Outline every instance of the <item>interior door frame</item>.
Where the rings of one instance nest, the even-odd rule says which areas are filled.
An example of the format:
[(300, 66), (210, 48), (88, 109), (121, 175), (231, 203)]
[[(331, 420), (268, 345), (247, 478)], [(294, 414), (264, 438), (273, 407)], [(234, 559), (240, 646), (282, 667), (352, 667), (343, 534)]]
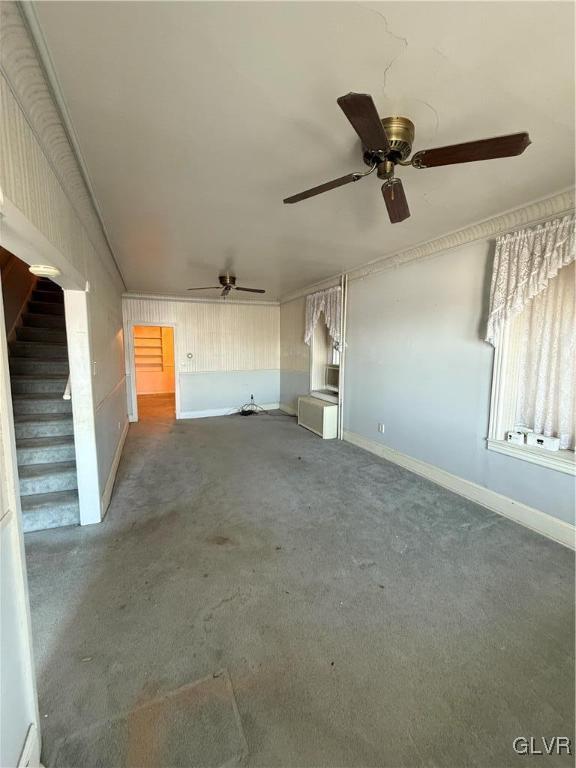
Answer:
[[(18, 258), (28, 264), (49, 264), (60, 269), (60, 275), (51, 279), (64, 290), (69, 373), (72, 384), (72, 411), (80, 517), (80, 525), (96, 524), (102, 521), (102, 510), (95, 425), (95, 406), (93, 383), (92, 347), (88, 308), (90, 285), (83, 276), (47, 238), (42, 232), (35, 227), (8, 198), (4, 197), (1, 201), (0, 244)], [(6, 407), (6, 403), (2, 402), (0, 407)]]
[(129, 394), (129, 421), (134, 423), (139, 421), (136, 385), (135, 353), (134, 342), (134, 326), (159, 327), (169, 327), (173, 329), (174, 374), (175, 398), (175, 419), (181, 419), (180, 394), (180, 381), (177, 368), (176, 361), (177, 338), (178, 332), (176, 322), (158, 321), (139, 321), (131, 319), (128, 325), (125, 329), (125, 344), (127, 359), (127, 373), (128, 385), (127, 390)]

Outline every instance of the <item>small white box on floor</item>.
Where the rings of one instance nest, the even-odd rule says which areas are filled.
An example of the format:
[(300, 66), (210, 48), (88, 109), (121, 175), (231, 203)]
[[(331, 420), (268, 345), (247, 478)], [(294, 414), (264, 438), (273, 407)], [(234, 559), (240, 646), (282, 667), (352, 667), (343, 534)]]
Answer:
[(526, 435), (526, 442), (528, 446), (539, 447), (552, 451), (559, 451), (559, 438), (555, 437), (547, 437), (543, 435), (531, 432)]
[(525, 443), (525, 436), (524, 432), (518, 431), (509, 431), (506, 435), (506, 440), (508, 443), (524, 445)]
[(333, 439), (337, 437), (338, 405), (310, 396), (302, 396), (298, 398), (298, 424), (310, 430), (325, 439)]

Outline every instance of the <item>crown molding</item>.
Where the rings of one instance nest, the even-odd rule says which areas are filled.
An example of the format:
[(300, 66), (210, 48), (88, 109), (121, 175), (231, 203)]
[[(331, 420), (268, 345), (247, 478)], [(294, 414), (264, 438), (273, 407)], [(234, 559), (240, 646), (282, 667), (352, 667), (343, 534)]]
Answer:
[(522, 226), (537, 224), (556, 216), (574, 211), (575, 201), (575, 193), (573, 189), (564, 191), (551, 197), (545, 198), (453, 232), (403, 251), (382, 258), (348, 272), (349, 280), (361, 279), (384, 270), (417, 260), (480, 240), (492, 239)]
[(326, 290), (333, 287), (340, 286), (341, 282), (342, 274), (339, 274), (318, 282), (310, 284), (305, 287), (280, 297), (279, 303), (283, 304), (322, 290)]
[(267, 300), (255, 299), (251, 300), (243, 299), (235, 299), (227, 298), (224, 302), (221, 297), (215, 298), (189, 297), (191, 296), (175, 294), (163, 294), (132, 292), (127, 292), (122, 295), (122, 300), (141, 300), (158, 301), (182, 303), (190, 303), (232, 305), (267, 306), (279, 306), (280, 302), (276, 300)]
[[(369, 276), (403, 264), (422, 259), (476, 241), (494, 238), (522, 226), (533, 225), (540, 223), (556, 216), (574, 212), (575, 204), (575, 190), (572, 188), (528, 204), (447, 234), (441, 237), (427, 241), (405, 250), (387, 255), (346, 272), (349, 280), (363, 279)], [(280, 302), (285, 303), (339, 283), (341, 275), (337, 275), (281, 297)]]
[[(122, 287), (126, 287), (124, 279), (112, 249), (100, 211), (58, 81), (46, 43), (32, 3), (6, 0), (0, 3), (2, 16), (0, 27), (0, 71), (71, 206), (83, 224), (89, 238), (97, 253), (107, 255), (116, 274), (113, 279), (121, 281)], [(110, 272), (106, 259), (101, 259), (105, 269)]]

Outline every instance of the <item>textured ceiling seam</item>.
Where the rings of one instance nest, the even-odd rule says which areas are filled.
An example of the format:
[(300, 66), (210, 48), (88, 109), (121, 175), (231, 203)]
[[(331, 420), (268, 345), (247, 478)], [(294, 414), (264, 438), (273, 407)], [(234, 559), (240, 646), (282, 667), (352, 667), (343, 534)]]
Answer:
[[(345, 272), (350, 280), (357, 280), (402, 264), (427, 258), (441, 252), (474, 242), (499, 236), (522, 225), (535, 225), (553, 217), (573, 212), (575, 207), (575, 188), (569, 188), (552, 195), (470, 225), (395, 253), (380, 258)], [(280, 297), (281, 304), (297, 299), (338, 280), (339, 274)]]
[(56, 74), (56, 70), (51, 57), (48, 46), (36, 13), (33, 3), (28, 0), (19, 0), (18, 6), (37, 54), (38, 61), (44, 73), (47, 85), (50, 91), (63, 128), (78, 166), (81, 175), (102, 231), (103, 236), (117, 271), (125, 289), (127, 289), (127, 284), (113, 249), (100, 206), (89, 175), (88, 168), (80, 148), (80, 144)]

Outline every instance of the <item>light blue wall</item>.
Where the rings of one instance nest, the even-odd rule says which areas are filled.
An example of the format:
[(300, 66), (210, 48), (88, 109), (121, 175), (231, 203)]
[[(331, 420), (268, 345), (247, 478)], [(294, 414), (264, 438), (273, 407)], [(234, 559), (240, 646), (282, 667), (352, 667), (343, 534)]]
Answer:
[(259, 405), (280, 403), (280, 370), (271, 370), (183, 373), (179, 373), (180, 393), (180, 410), (182, 417), (199, 412), (218, 410), (235, 410), (250, 400), (251, 393)]
[[(471, 244), (439, 255), (349, 283), (347, 318), (347, 343), (344, 427), (349, 430), (569, 522), (574, 520), (574, 477), (487, 450), (485, 441), (488, 429), (493, 349), (483, 341), (491, 251), (490, 245), (485, 242)], [(385, 423), (384, 435), (377, 432), (378, 421)]]
[(310, 375), (309, 371), (298, 371), (282, 370), (280, 381), (280, 401), (282, 405), (287, 406), (296, 412), (297, 408), (297, 396), (309, 394), (310, 388)]

